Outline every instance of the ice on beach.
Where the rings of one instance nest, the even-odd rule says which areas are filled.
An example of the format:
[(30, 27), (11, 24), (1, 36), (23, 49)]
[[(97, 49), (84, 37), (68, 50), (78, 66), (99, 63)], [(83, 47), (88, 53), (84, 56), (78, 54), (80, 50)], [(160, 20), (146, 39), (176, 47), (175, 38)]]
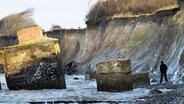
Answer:
[[(53, 89), (33, 90), (26, 90), (12, 91), (8, 90), (6, 86), (6, 82), (3, 74), (1, 74), (0, 77), (1, 83), (2, 81), (2, 86), (3, 90), (0, 91), (0, 103), (5, 102), (20, 102), (18, 103), (31, 102), (50, 101), (84, 101), (82, 100), (89, 101), (127, 101), (131, 100), (148, 95), (149, 91), (148, 89), (143, 88), (139, 88), (132, 90), (134, 91), (121, 92), (117, 93), (103, 92), (98, 92), (97, 89), (96, 81), (94, 79), (93, 81), (85, 80), (85, 77), (81, 75), (67, 76), (65, 76), (67, 89)], [(79, 78), (79, 80), (74, 80), (75, 77)]]
[(173, 91), (173, 89), (158, 89), (164, 93)]

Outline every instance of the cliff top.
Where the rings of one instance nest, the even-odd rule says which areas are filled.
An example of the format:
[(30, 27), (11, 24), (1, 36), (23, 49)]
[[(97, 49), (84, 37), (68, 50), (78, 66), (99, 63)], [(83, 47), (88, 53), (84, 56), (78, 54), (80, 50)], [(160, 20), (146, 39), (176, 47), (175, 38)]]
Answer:
[(89, 12), (86, 17), (87, 22), (93, 22), (91, 23), (98, 21), (108, 18), (117, 18), (138, 17), (144, 15), (153, 15), (159, 11), (170, 10), (177, 8), (179, 8), (179, 5), (177, 0), (101, 0), (95, 4), (89, 11)]

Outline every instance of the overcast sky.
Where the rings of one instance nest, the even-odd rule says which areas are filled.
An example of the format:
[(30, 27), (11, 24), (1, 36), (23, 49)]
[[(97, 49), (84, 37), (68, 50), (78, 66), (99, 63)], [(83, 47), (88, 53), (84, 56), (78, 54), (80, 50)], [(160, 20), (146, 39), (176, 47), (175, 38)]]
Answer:
[(76, 28), (80, 27), (84, 28), (86, 26), (85, 23), (85, 16), (89, 10), (90, 6), (94, 4), (97, 0), (1, 0), (0, 7), (0, 19), (10, 14), (23, 11), (29, 8), (34, 8), (34, 13), (33, 17), (38, 25), (40, 25), (43, 29), (48, 30), (52, 25), (56, 24), (60, 25), (63, 28)]

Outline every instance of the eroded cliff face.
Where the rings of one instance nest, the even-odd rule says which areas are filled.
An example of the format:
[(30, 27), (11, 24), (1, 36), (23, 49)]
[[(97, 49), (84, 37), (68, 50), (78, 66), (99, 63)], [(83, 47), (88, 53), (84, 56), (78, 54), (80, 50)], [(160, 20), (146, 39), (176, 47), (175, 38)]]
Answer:
[(83, 45), (83, 41), (85, 36), (86, 31), (85, 29), (77, 30), (73, 29), (71, 30), (59, 30), (48, 32), (47, 31), (47, 36), (56, 38), (60, 40), (60, 46), (61, 50), (60, 48), (61, 52), (60, 57), (62, 63), (61, 63), (63, 67), (63, 69), (65, 65), (69, 63), (71, 62), (69, 61), (73, 61), (79, 52), (79, 51), (83, 49), (81, 45)]
[(159, 66), (162, 59), (168, 66), (168, 73), (173, 74), (173, 80), (177, 81), (181, 80), (184, 75), (183, 70), (184, 63), (182, 60), (181, 56), (183, 52), (184, 48), (184, 9), (181, 4), (180, 10), (176, 9), (167, 11), (163, 11), (159, 12), (154, 15), (150, 16), (142, 16), (134, 18), (116, 18), (103, 22), (96, 26), (88, 26), (86, 30), (71, 31), (69, 30), (65, 31), (51, 32), (46, 33), (50, 36), (60, 38), (62, 48), (61, 57), (63, 67), (67, 63), (71, 61), (76, 61), (78, 64), (78, 69), (80, 73), (84, 73), (88, 70), (95, 70), (97, 63), (103, 60), (116, 59), (130, 59), (132, 66), (132, 71), (135, 72), (145, 71), (152, 72), (159, 72)]

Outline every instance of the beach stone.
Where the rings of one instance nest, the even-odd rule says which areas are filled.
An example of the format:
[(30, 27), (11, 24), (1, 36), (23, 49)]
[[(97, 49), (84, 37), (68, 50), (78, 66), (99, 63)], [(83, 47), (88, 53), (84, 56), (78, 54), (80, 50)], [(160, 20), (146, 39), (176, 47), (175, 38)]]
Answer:
[(79, 78), (78, 77), (74, 77), (74, 80), (79, 80)]
[(157, 83), (159, 82), (155, 79), (151, 79), (150, 82), (153, 83)]
[(152, 89), (149, 91), (149, 95), (153, 95), (162, 94), (162, 93), (163, 92), (158, 89)]

